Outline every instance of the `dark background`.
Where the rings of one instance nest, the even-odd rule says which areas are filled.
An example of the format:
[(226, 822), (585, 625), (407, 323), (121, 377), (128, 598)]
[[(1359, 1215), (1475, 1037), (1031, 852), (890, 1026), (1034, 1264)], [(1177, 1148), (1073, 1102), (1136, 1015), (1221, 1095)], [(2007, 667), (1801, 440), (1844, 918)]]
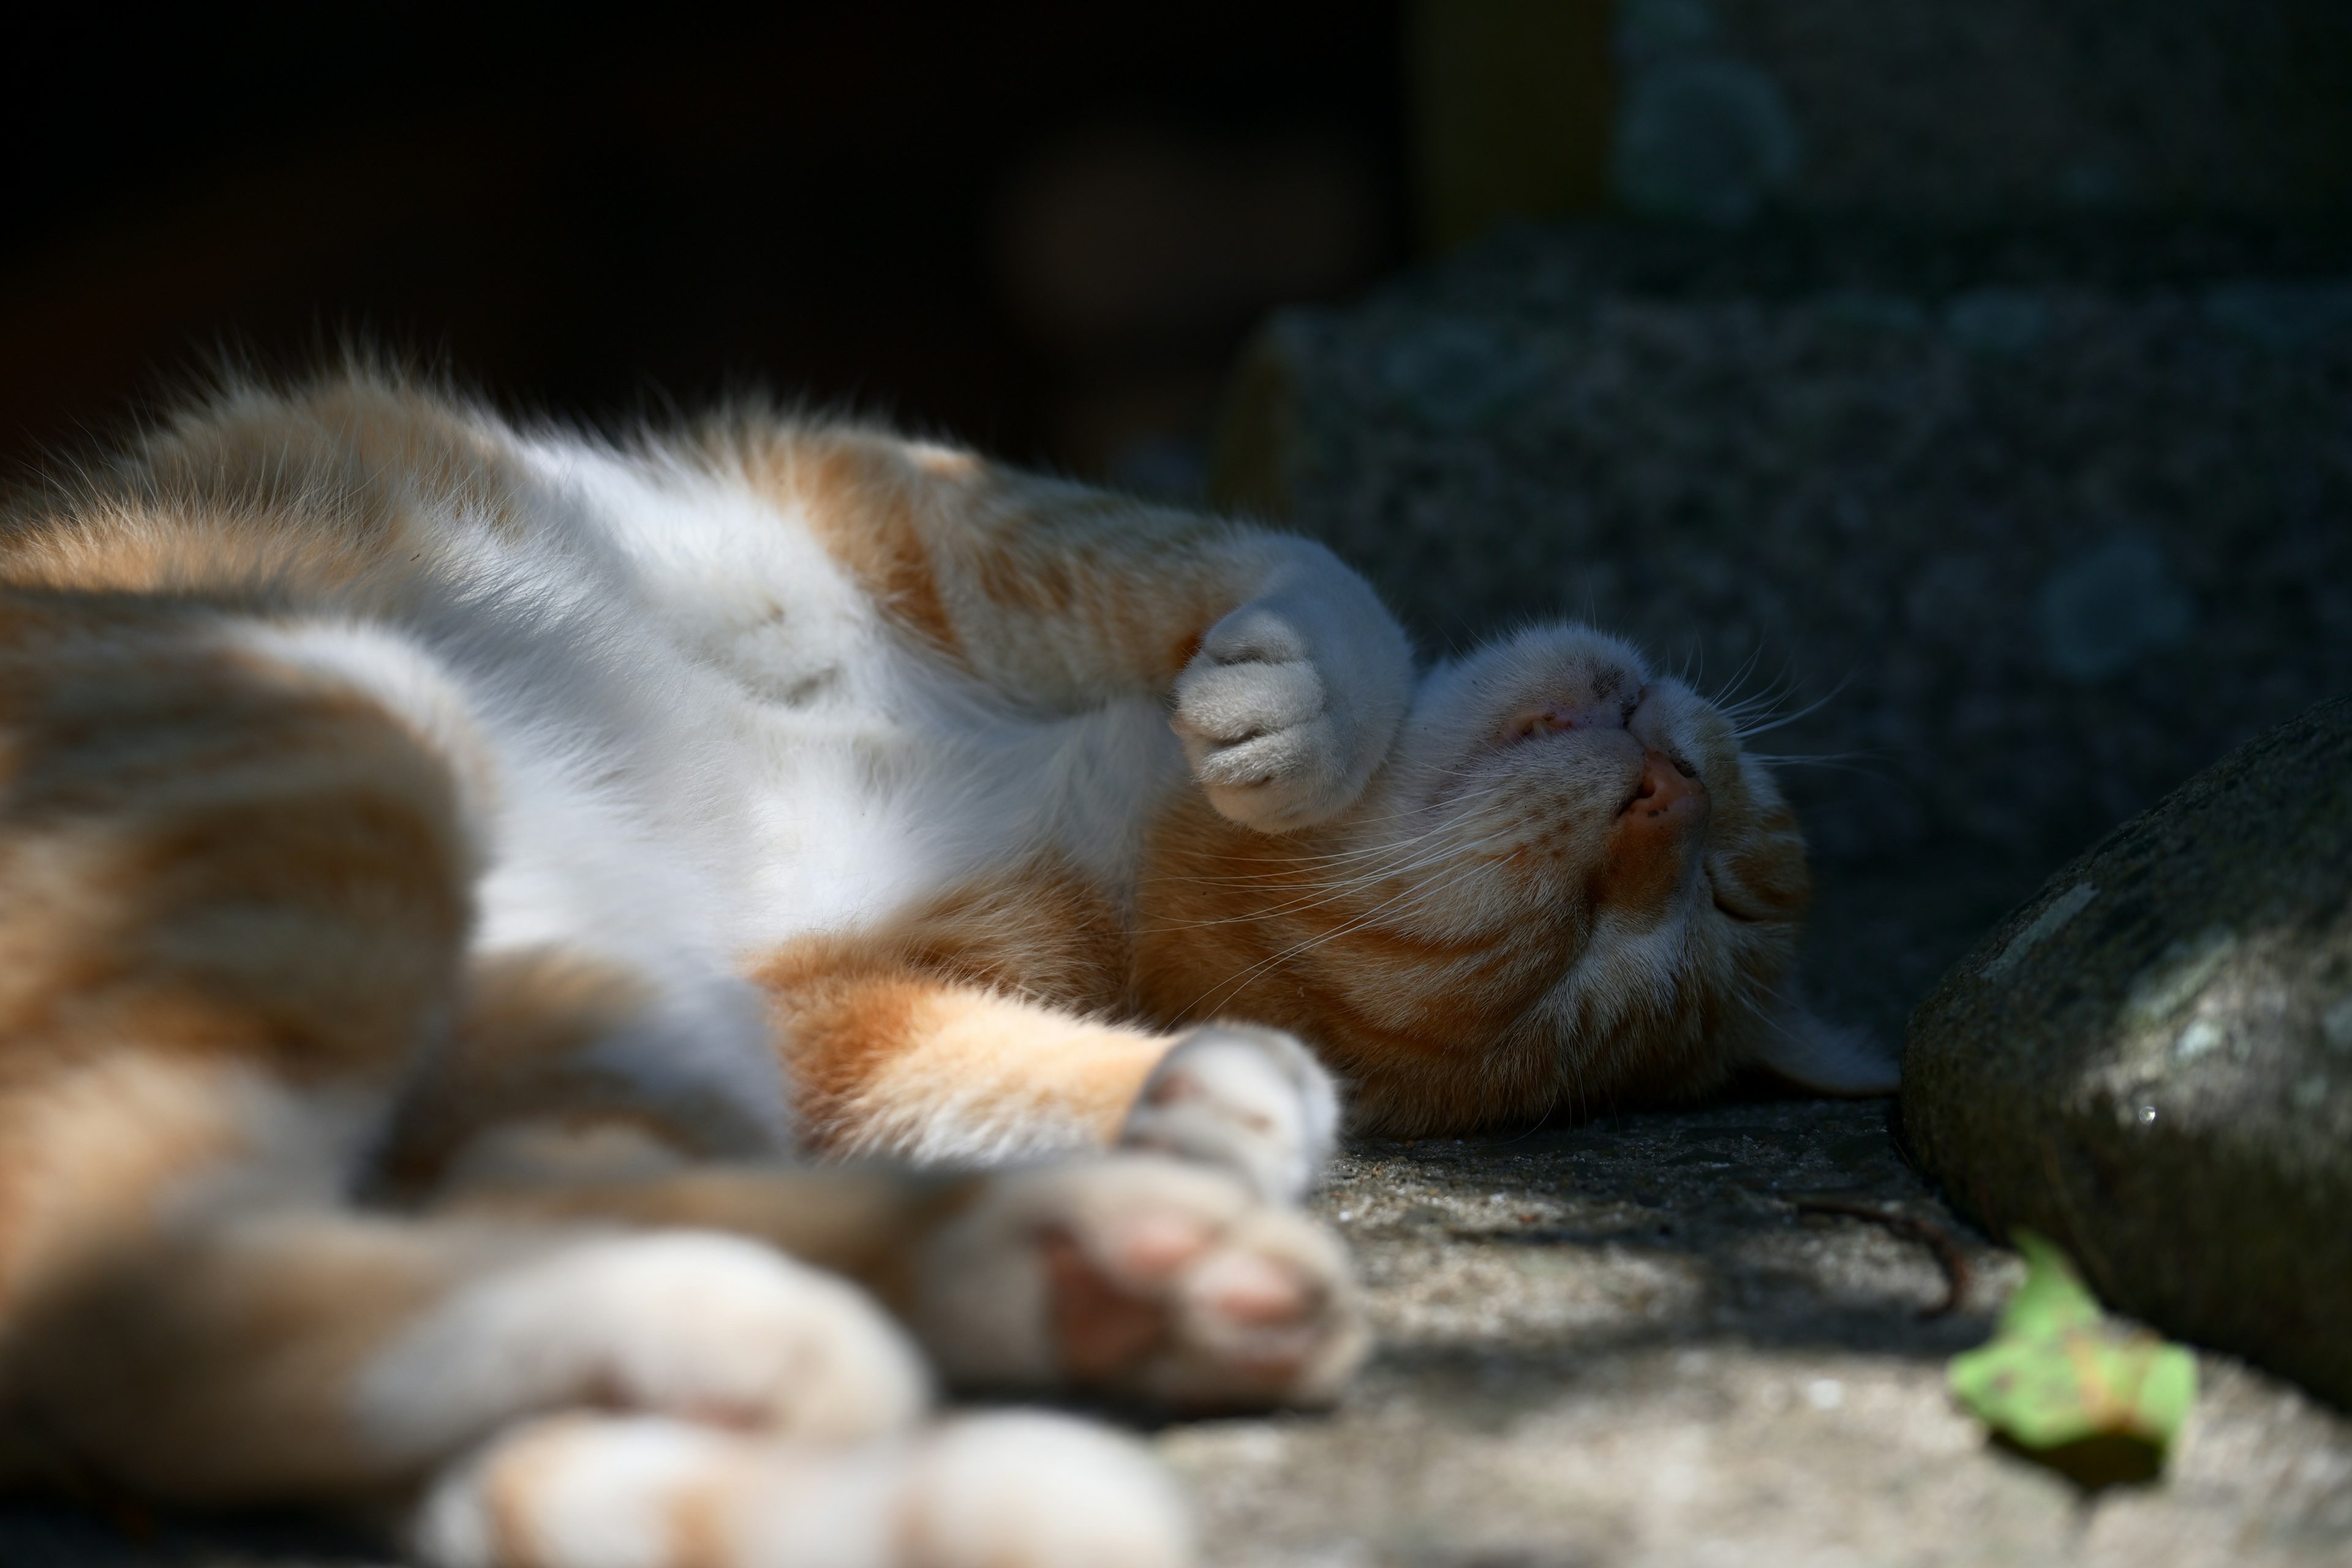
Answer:
[(361, 340), (449, 370), (511, 406), (614, 421), (751, 384), (954, 433), (1013, 458), (1175, 494), (1201, 490), (1208, 431), (1240, 342), (1276, 305), (1355, 299), (1376, 279), (1490, 237), (1499, 218), (1649, 223), (1684, 251), (1746, 266), (1757, 226), (1810, 232), (1860, 222), (1915, 232), (2196, 220), (2341, 231), (2352, 217), (2352, 4), (2331, 0), (1243, 0), (814, 5), (788, 1), (750, 12), (658, 9), (621, 21), (523, 5), (64, 10), (11, 18), (0, 102), (0, 476), (106, 438), (226, 358), (285, 372)]
[(100, 438), (226, 355), (273, 370), (312, 363), (354, 336), (451, 369), (510, 405), (612, 419), (751, 384), (954, 432), (1013, 458), (1183, 489), (1197, 482), (1201, 434), (1234, 343), (1275, 301), (1341, 296), (1397, 262), (1404, 248), (1398, 15), (1391, 5), (1340, 0), (1092, 4), (781, 5), (714, 16), (666, 8), (624, 22), (569, 12), (358, 5), (236, 15), (94, 12), (18, 39), (4, 110), (8, 185), (0, 211), (0, 460), (14, 468)]

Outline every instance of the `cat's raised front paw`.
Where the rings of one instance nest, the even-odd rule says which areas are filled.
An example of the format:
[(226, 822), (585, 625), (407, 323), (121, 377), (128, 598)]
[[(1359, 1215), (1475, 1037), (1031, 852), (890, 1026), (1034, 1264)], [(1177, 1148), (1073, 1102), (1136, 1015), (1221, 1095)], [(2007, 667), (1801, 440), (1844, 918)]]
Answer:
[(970, 1388), (1087, 1392), (1195, 1410), (1323, 1403), (1335, 1395), (1370, 1345), (1341, 1249), (1329, 1236), (1293, 1211), (1259, 1203), (1232, 1176), (1189, 1163), (1134, 1154), (992, 1177), (982, 1196), (925, 1247), (911, 1321), (949, 1378)]
[(1401, 630), (1362, 581), (1325, 553), (1309, 559), (1296, 582), (1280, 593), (1243, 605), (1209, 628), (1197, 653), (1176, 682), (1171, 723), (1198, 780), (1219, 813), (1246, 826), (1275, 834), (1320, 822), (1353, 803), (1387, 752), (1403, 710), (1411, 658)]
[(1122, 1149), (1174, 1155), (1232, 1171), (1265, 1200), (1295, 1205), (1314, 1186), (1333, 1150), (1338, 1128), (1338, 1100), (1329, 1075), (1298, 1039), (1280, 1030), (1241, 1025), (1214, 1025), (1199, 1029), (1179, 1041), (1148, 1078), (1118, 1138)]

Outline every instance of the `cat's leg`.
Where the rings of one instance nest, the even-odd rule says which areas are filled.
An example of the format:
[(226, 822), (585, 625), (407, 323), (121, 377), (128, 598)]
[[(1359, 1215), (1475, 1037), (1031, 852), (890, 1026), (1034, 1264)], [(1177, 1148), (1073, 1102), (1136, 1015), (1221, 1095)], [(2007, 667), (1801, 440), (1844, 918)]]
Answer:
[(1325, 819), (1352, 804), (1386, 754), (1405, 712), (1412, 659), (1404, 634), (1367, 583), (1318, 543), (1005, 469), (965, 453), (836, 426), (751, 433), (737, 454), (751, 485), (805, 524), (922, 651), (1035, 709), (1073, 710), (1139, 693), (1165, 700), (1196, 777), (1220, 813), (1263, 832), (1283, 832)]
[(505, 1225), (590, 1221), (733, 1231), (864, 1285), (906, 1322), (954, 1385), (977, 1391), (1112, 1395), (1194, 1409), (1320, 1403), (1338, 1392), (1368, 1344), (1343, 1252), (1327, 1234), (1291, 1208), (1265, 1203), (1225, 1172), (1154, 1155), (1120, 1154), (955, 1176), (883, 1167), (698, 1166), (664, 1177), (584, 1180), (566, 1172), (541, 1180), (512, 1174), (446, 1194), (438, 1212)]
[(995, 989), (943, 980), (902, 957), (898, 934), (863, 942), (829, 939), (803, 942), (772, 956), (753, 976), (768, 998), (774, 1036), (796, 1089), (806, 1147), (831, 1156), (883, 1156), (932, 1164), (972, 1164), (1120, 1147), (1169, 1153), (1226, 1168), (1272, 1202), (1296, 1203), (1315, 1183), (1336, 1142), (1339, 1105), (1329, 1075), (1294, 1037), (1276, 1030), (1219, 1024), (1180, 1035), (1157, 1032), (1039, 1004)]
[(0, 1387), (12, 1460), (63, 1460), (150, 1495), (200, 1501), (351, 1497), (401, 1484), (520, 1416), (611, 1400), (839, 1436), (898, 1427), (923, 1406), (926, 1378), (908, 1338), (855, 1289), (738, 1237), (627, 1236), (590, 1229), (415, 1224), (350, 1212), (347, 1196), (412, 1061), (448, 1033), (459, 1000), (479, 817), (463, 696), (415, 649), (361, 628), (294, 629), (185, 605), (11, 594), (0, 611)]
[[(546, 1550), (496, 1560), (554, 1568), (597, 1564), (607, 1501), (711, 1499), (726, 1552), (666, 1538), (638, 1562), (679, 1567), (809, 1560), (769, 1554), (842, 1539), (877, 1552), (838, 1562), (1179, 1563), (1185, 1537), (1109, 1437), (997, 1448), (996, 1433), (902, 1439), (924, 1405), (928, 1378), (907, 1334), (843, 1279), (716, 1226), (692, 1205), (643, 1216), (597, 1204), (566, 1213), (402, 1219), (333, 1207), (383, 1099), (372, 1081), (290, 1083), (262, 1062), (171, 1042), (157, 1047), (47, 1050), (17, 1037), (0, 1094), (0, 1278), (8, 1315), (0, 1384), (14, 1445), (74, 1474), (181, 1502), (344, 1501), (395, 1495), (477, 1454), (509, 1454), (509, 1432), (545, 1414), (620, 1408), (730, 1431), (698, 1469), (628, 1447), (596, 1456), (593, 1492), (562, 1491), (518, 1539)], [(818, 1239), (858, 1237), (879, 1278), (913, 1270), (921, 1251), (882, 1244), (892, 1206), (944, 1226), (950, 1212), (990, 1207), (913, 1177), (876, 1183), (769, 1188), (774, 1212)], [(1141, 1529), (1046, 1504), (1073, 1448), (1101, 1460), (1091, 1472)], [(937, 1552), (906, 1531), (934, 1524), (998, 1551), (977, 1561)], [(436, 1503), (463, 1493), (471, 1467), (432, 1490)]]
[[(1074, 1423), (1014, 1417), (920, 1427), (929, 1379), (907, 1336), (854, 1286), (752, 1240), (714, 1232), (448, 1219), (412, 1222), (314, 1210), (247, 1207), (268, 1172), (232, 1165), (182, 1176), (150, 1236), (121, 1237), (17, 1315), (5, 1367), (9, 1420), (55, 1465), (153, 1497), (196, 1504), (365, 1501), (422, 1491), (415, 1537), (427, 1562), (454, 1568), (638, 1568), (817, 1563), (915, 1568), (961, 1563), (1176, 1565), (1188, 1560), (1188, 1521), (1165, 1480), (1129, 1442)], [(229, 1206), (205, 1215), (207, 1184)]]
[(419, 1476), (520, 1417), (586, 1405), (619, 1405), (840, 1438), (897, 1429), (923, 1409), (928, 1377), (907, 1338), (855, 1287), (751, 1241), (720, 1234), (635, 1233), (581, 1219), (421, 1223), (339, 1207), (347, 1176), (379, 1118), (380, 1089), (365, 1080), (299, 1079), (261, 1061), (172, 1040), (143, 1047), (82, 1038), (65, 1050), (16, 1037), (0, 1089), (0, 1391), (12, 1430), (37, 1436), (31, 1451), (148, 1495), (203, 1503), (362, 1496)]

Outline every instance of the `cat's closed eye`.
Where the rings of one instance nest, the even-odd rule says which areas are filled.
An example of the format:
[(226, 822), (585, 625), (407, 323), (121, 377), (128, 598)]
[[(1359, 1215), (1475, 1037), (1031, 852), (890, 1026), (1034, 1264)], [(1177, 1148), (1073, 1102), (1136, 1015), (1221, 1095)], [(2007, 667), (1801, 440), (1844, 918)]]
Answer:
[(1639, 695), (1632, 699), (1597, 702), (1554, 701), (1516, 712), (1505, 724), (1502, 738), (1507, 742), (1524, 740), (1580, 730), (1623, 727), (1639, 704)]

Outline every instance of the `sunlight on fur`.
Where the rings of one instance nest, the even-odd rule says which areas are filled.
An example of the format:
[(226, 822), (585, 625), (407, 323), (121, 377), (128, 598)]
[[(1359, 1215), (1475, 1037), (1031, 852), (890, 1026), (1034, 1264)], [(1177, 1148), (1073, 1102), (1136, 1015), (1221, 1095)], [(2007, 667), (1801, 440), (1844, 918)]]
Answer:
[(1892, 1076), (1867, 1043), (1812, 1020), (1788, 987), (1809, 886), (1799, 826), (1731, 715), (1594, 629), (1542, 626), (1426, 668), (1364, 581), (1316, 543), (1007, 469), (941, 445), (751, 407), (619, 441), (508, 422), (444, 392), (362, 366), (295, 391), (229, 385), (107, 460), (18, 497), (8, 510), (0, 638), (0, 918), (11, 956), (0, 994), (0, 1381), (16, 1480), (90, 1479), (177, 1503), (400, 1503), (425, 1560), (458, 1565), (1178, 1565), (1192, 1554), (1184, 1506), (1131, 1441), (1074, 1418), (933, 1414), (936, 1392), (1224, 1411), (1333, 1400), (1369, 1348), (1341, 1249), (1297, 1209), (1342, 1131), (1454, 1131), (1707, 1093), (1751, 1064), (1837, 1092), (1883, 1089)]

